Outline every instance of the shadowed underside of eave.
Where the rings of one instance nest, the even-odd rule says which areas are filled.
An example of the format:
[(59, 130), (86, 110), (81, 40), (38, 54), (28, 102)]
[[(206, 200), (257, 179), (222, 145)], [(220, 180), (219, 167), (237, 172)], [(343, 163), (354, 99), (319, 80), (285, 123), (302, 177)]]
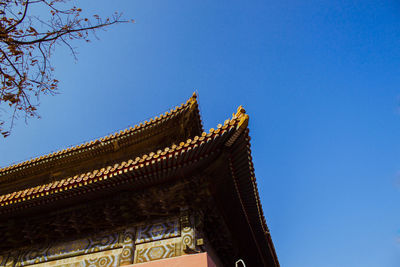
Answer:
[[(203, 194), (192, 186), (192, 177), (209, 172), (207, 183), (210, 188), (215, 187), (214, 198), (221, 213), (225, 214), (225, 220), (238, 243), (244, 257), (257, 266), (279, 266), (272, 240), (263, 214), (254, 173), (250, 149), (250, 139), (248, 135), (248, 116), (240, 106), (237, 113), (223, 124), (207, 133), (180, 132), (172, 122), (175, 117), (171, 118), (160, 127), (165, 132), (151, 136), (156, 131), (156, 125), (149, 127), (147, 135), (144, 128), (141, 137), (135, 146), (136, 150), (128, 151), (118, 142), (117, 147), (111, 142), (113, 149), (104, 153), (115, 160), (112, 164), (99, 161), (99, 165), (90, 165), (89, 171), (70, 176), (61, 176), (57, 179), (22, 188), (9, 193), (0, 194), (0, 231), (9, 233), (13, 230), (16, 234), (21, 229), (13, 224), (19, 220), (22, 227), (33, 228), (27, 220), (32, 216), (45, 218), (49, 212), (86, 202), (94, 206), (98, 199), (104, 200), (122, 193), (131, 194), (150, 192), (157, 187), (162, 189), (165, 183), (187, 179), (187, 188), (175, 195), (180, 197), (187, 195), (186, 199)], [(178, 125), (187, 125), (196, 129), (201, 125), (196, 101), (191, 107), (195, 109), (180, 118), (176, 118)], [(146, 202), (157, 201), (159, 194), (149, 198), (141, 198), (142, 212), (154, 212), (154, 203), (146, 208)], [(62, 217), (61, 222), (56, 222), (56, 227), (73, 227)], [(173, 135), (174, 131), (180, 133), (179, 138), (187, 137), (178, 143)], [(6, 243), (15, 239), (13, 236), (8, 237), (4, 236), (2, 241)], [(33, 229), (29, 235), (43, 237)], [(133, 207), (129, 209), (133, 215), (140, 210)], [(172, 133), (166, 131), (168, 123), (171, 123)], [(40, 226), (44, 232), (49, 232), (49, 228)], [(141, 145), (144, 152), (137, 153)], [(181, 205), (175, 196), (176, 206)], [(158, 142), (159, 136), (166, 138)], [(126, 157), (119, 158), (118, 153)], [(135, 201), (129, 201), (130, 205)], [(33, 239), (29, 242), (37, 242)], [(168, 203), (167, 199), (163, 202)]]
[(104, 166), (112, 165), (121, 161), (140, 156), (163, 148), (169, 145), (179, 143), (202, 133), (202, 127), (197, 100), (195, 93), (186, 103), (172, 110), (143, 123), (108, 136), (56, 152), (24, 162), (1, 169), (0, 170), (0, 194), (5, 194), (26, 188), (59, 180), (66, 177), (100, 168)]

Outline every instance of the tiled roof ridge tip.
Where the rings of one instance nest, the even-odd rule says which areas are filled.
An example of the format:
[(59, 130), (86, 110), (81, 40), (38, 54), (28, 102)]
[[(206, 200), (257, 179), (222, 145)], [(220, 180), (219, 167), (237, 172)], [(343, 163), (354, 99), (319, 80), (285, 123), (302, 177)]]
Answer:
[[(120, 172), (125, 168), (131, 167), (137, 164), (144, 164), (144, 162), (149, 162), (169, 153), (180, 150), (205, 139), (209, 139), (216, 135), (222, 133), (230, 127), (236, 128), (232, 136), (225, 143), (232, 142), (231, 138), (237, 134), (235, 133), (242, 133), (247, 128), (249, 116), (245, 112), (242, 106), (239, 106), (237, 112), (233, 114), (232, 118), (225, 120), (224, 124), (218, 124), (217, 129), (211, 128), (208, 133), (204, 131), (201, 135), (196, 136), (192, 139), (188, 139), (184, 142), (180, 142), (178, 145), (173, 144), (163, 150), (159, 150), (155, 152), (151, 152), (135, 158), (117, 163), (112, 166), (108, 166), (85, 173), (83, 173), (68, 177), (58, 181), (40, 185), (2, 195), (0, 195), (0, 206), (5, 206), (27, 200), (42, 196), (46, 196), (50, 193), (49, 191), (61, 192), (68, 188), (69, 185), (72, 180), (77, 179), (81, 180), (85, 177), (95, 178), (100, 177), (97, 179), (102, 180), (101, 176), (110, 177), (114, 176), (111, 172), (119, 171)], [(65, 188), (54, 189), (63, 185)], [(234, 141), (236, 141), (237, 136)]]
[(62, 149), (43, 155), (32, 158), (28, 160), (23, 161), (3, 167), (4, 168), (0, 167), (0, 176), (1, 176), (8, 171), (17, 169), (24, 166), (61, 155), (67, 154), (81, 149), (90, 147), (91, 146), (123, 136), (155, 123), (178, 112), (187, 107), (191, 109), (198, 108), (197, 93), (193, 92), (192, 96), (184, 103), (179, 106), (175, 106), (175, 108), (165, 112), (161, 114), (150, 119), (125, 129), (99, 138), (72, 146)]

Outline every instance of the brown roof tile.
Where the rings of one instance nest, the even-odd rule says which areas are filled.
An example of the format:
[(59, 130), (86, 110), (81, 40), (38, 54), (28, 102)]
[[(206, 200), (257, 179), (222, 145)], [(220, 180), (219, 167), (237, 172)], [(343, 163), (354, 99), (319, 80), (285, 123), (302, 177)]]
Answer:
[[(195, 158), (208, 153), (215, 147), (216, 141), (220, 140), (227, 147), (231, 147), (240, 136), (246, 151), (245, 154), (241, 152), (238, 161), (232, 170), (232, 174), (234, 178), (245, 173), (247, 178), (239, 184), (237, 179), (238, 187), (240, 184), (242, 193), (247, 195), (243, 200), (243, 207), (247, 216), (251, 217), (249, 224), (250, 228), (261, 229), (263, 237), (259, 236), (254, 238), (266, 238), (270, 250), (275, 262), (275, 266), (279, 266), (279, 264), (263, 212), (256, 182), (252, 160), (247, 126), (249, 118), (242, 107), (239, 107), (233, 118), (225, 121), (224, 124), (219, 124), (216, 129), (211, 128), (208, 133), (204, 132), (200, 135), (179, 143), (135, 158), (126, 160), (112, 166), (107, 166), (99, 169), (65, 178), (61, 180), (48, 183), (3, 195), (0, 195), (0, 212), (2, 207), (5, 208), (29, 201), (34, 198), (37, 199), (42, 199), (59, 194), (67, 194), (75, 187), (88, 187), (98, 184), (102, 181), (110, 178), (110, 181), (118, 179), (118, 176), (129, 172), (133, 173), (132, 177), (140, 177), (147, 176), (150, 172), (154, 172), (184, 163), (186, 160)], [(109, 136), (72, 148), (68, 148), (72, 151), (77, 150), (103, 140), (109, 140), (128, 133), (132, 131), (133, 128)], [(147, 125), (153, 123), (163, 117), (163, 115), (140, 126), (135, 126), (134, 130)], [(40, 158), (11, 166), (14, 168), (39, 160)], [(68, 150), (68, 149), (62, 151), (43, 156), (41, 158), (48, 158)], [(176, 108), (171, 114), (184, 106)], [(2, 169), (3, 171), (10, 167)]]
[(205, 142), (211, 142), (231, 129), (235, 129), (235, 127), (240, 121), (237, 117), (230, 120), (227, 120), (225, 125), (216, 130), (210, 129), (209, 133), (203, 132), (201, 137), (197, 136), (180, 143), (179, 146), (174, 145), (167, 147), (163, 150), (159, 150), (155, 152), (151, 152), (135, 159), (136, 160), (131, 159), (112, 166), (108, 166), (103, 168), (71, 177), (45, 184), (0, 196), (0, 206), (5, 206), (27, 200), (20, 199), (24, 196), (30, 196), (36, 198), (45, 197), (42, 194), (45, 189), (51, 195), (61, 192), (61, 190), (66, 191), (70, 190), (71, 185), (78, 184), (80, 187), (85, 181), (98, 182), (97, 177), (104, 177), (116, 175), (122, 170), (129, 170), (147, 167), (155, 163), (156, 160), (164, 160), (168, 157), (172, 157), (182, 155), (191, 150), (193, 146), (200, 146)]
[[(30, 165), (35, 165), (40, 163), (44, 163), (55, 159), (64, 157), (74, 152), (79, 153), (83, 150), (91, 149), (94, 146), (100, 143), (113, 140), (133, 134), (135, 132), (141, 132), (144, 128), (153, 126), (155, 124), (160, 122), (164, 119), (172, 117), (177, 113), (182, 110), (186, 108), (190, 108), (193, 106), (197, 106), (197, 95), (193, 93), (192, 97), (188, 99), (186, 103), (177, 106), (173, 109), (142, 123), (133, 127), (128, 128), (101, 138), (87, 142), (71, 147), (66, 148), (61, 150), (44, 155), (22, 162), (1, 168), (0, 169), (0, 177), (7, 174), (18, 171), (18, 169), (26, 167)], [(198, 122), (201, 124), (200, 117)]]

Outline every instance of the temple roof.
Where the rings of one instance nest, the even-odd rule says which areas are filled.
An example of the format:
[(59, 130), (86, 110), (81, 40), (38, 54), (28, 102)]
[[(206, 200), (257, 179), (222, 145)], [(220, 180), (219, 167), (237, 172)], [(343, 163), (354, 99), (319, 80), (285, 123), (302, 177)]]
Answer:
[[(109, 166), (106, 166), (102, 168), (68, 177), (52, 182), (16, 191), (6, 194), (0, 196), (0, 207), (27, 202), (31, 200), (43, 198), (48, 199), (49, 195), (66, 194), (70, 191), (76, 192), (76, 188), (83, 188), (87, 187), (94, 188), (96, 184), (104, 183), (107, 180), (119, 180), (118, 176), (130, 172), (137, 176), (146, 173), (150, 173), (159, 168), (169, 165), (173, 166), (183, 164), (183, 159), (191, 160), (193, 156), (198, 157), (204, 156), (210, 149), (214, 145), (225, 140), (228, 147), (247, 126), (248, 114), (240, 114), (229, 120), (225, 121), (224, 125), (220, 124), (216, 130), (212, 128), (208, 133), (204, 132), (199, 136), (196, 136), (192, 139), (188, 139), (184, 142), (164, 148), (163, 150), (159, 150)], [(229, 140), (225, 139), (230, 135)]]
[(199, 112), (196, 93), (185, 103), (149, 120), (134, 126), (107, 136), (64, 149), (9, 166), (0, 169), (0, 194), (9, 193), (16, 189), (20, 189), (62, 179), (66, 176), (71, 176), (86, 171), (96, 169), (109, 164), (113, 164), (126, 159), (126, 155), (131, 155), (139, 156), (164, 147), (173, 143), (178, 143), (192, 137), (199, 135), (203, 131)]
[[(256, 257), (255, 262), (261, 263), (265, 266), (279, 266), (279, 264), (262, 208), (259, 195), (251, 156), (249, 131), (248, 126), (249, 117), (241, 105), (233, 116), (215, 129), (211, 129), (207, 132), (202, 132), (200, 119), (195, 95), (187, 103), (165, 115), (128, 130), (72, 148), (63, 152), (49, 154), (34, 161), (28, 161), (2, 170), (9, 171), (40, 162), (44, 165), (48, 164), (46, 160), (58, 160), (60, 155), (66, 154), (72, 157), (74, 152), (96, 147), (100, 144), (128, 136), (143, 134), (141, 142), (149, 136), (144, 131), (170, 120), (182, 113), (186, 114), (187, 120), (178, 119), (179, 123), (195, 129), (188, 134), (179, 134), (179, 138), (188, 137), (176, 143), (176, 136), (159, 143), (156, 149), (142, 153), (128, 153), (128, 158), (122, 158), (112, 164), (104, 164), (98, 167), (49, 181), (22, 188), (16, 188), (12, 191), (0, 194), (0, 218), (24, 218), (25, 214), (45, 213), (50, 209), (54, 209), (58, 203), (76, 203), (83, 200), (88, 201), (94, 200), (96, 195), (106, 192), (112, 195), (123, 190), (130, 192), (137, 190), (141, 191), (173, 180), (190, 179), (200, 173), (209, 178), (209, 189), (217, 206), (222, 214), (231, 232), (235, 234), (239, 242), (238, 246), (249, 258)], [(9, 225), (0, 223), (0, 228), (8, 229)], [(254, 246), (247, 244), (249, 238), (254, 241)], [(155, 140), (143, 143), (147, 146)], [(111, 155), (114, 151), (104, 153)]]

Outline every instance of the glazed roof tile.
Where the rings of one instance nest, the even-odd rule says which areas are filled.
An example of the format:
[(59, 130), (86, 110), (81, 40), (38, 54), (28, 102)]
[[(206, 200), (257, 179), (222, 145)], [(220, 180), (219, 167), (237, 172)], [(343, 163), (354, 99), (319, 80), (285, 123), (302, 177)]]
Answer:
[[(280, 266), (263, 212), (257, 186), (251, 154), (250, 145), (250, 139), (247, 128), (249, 117), (240, 106), (233, 117), (218, 125), (216, 129), (211, 128), (208, 132), (204, 132), (200, 135), (190, 139), (150, 153), (109, 166), (52, 182), (2, 195), (0, 195), (0, 214), (5, 209), (9, 211), (17, 209), (22, 206), (16, 204), (25, 204), (29, 207), (33, 201), (45, 201), (56, 200), (63, 195), (76, 194), (80, 188), (91, 191), (97, 185), (99, 189), (107, 187), (106, 182), (119, 182), (130, 173), (130, 179), (137, 179), (137, 177), (150, 177), (152, 173), (159, 172), (163, 170), (170, 169), (174, 166), (181, 166), (207, 156), (219, 144), (229, 148), (241, 137), (240, 148), (236, 145), (236, 149), (242, 149), (236, 158), (230, 158), (230, 167), (237, 191), (246, 216), (252, 217), (248, 221), (251, 229), (260, 229), (261, 233), (253, 238), (266, 238), (270, 252), (276, 266)], [(103, 138), (107, 140), (115, 138), (116, 134)], [(80, 149), (81, 145), (70, 149)], [(245, 196), (242, 200), (240, 190)], [(237, 177), (242, 176), (241, 182)], [(244, 148), (247, 153), (242, 153)]]
[[(189, 98), (186, 103), (182, 103), (180, 106), (176, 106), (175, 108), (168, 111), (155, 117), (128, 128), (100, 138), (93, 140), (74, 146), (70, 147), (54, 152), (44, 155), (33, 158), (25, 161), (1, 168), (0, 169), (0, 177), (19, 170), (32, 166), (45, 163), (53, 160), (62, 158), (89, 150), (94, 149), (96, 145), (103, 144), (107, 144), (115, 140), (133, 135), (135, 133), (139, 133), (145, 129), (157, 124), (165, 120), (173, 117), (180, 112), (187, 108), (190, 108), (197, 105), (197, 97), (196, 93), (193, 93), (192, 97)], [(199, 122), (201, 126), (201, 121), (199, 116)]]
[[(209, 132), (203, 132), (201, 136), (197, 136), (184, 142), (179, 143), (179, 145), (173, 145), (164, 149), (149, 153), (126, 161), (89, 172), (83, 173), (45, 184), (6, 194), (0, 196), (0, 206), (2, 207), (43, 197), (50, 195), (56, 194), (70, 190), (90, 184), (99, 182), (120, 174), (133, 171), (142, 172), (157, 161), (161, 161), (170, 158), (174, 158), (178, 164), (183, 161), (182, 157), (178, 157), (200, 146), (201, 152), (205, 153), (210, 151), (214, 139), (223, 137), (230, 133), (234, 132), (226, 142), (228, 144), (232, 143), (243, 130), (247, 127), (248, 115), (243, 113), (238, 108), (238, 113), (231, 119), (225, 121), (224, 125), (219, 124), (216, 130), (211, 128)], [(209, 143), (207, 149), (201, 149), (201, 146), (205, 147)]]

